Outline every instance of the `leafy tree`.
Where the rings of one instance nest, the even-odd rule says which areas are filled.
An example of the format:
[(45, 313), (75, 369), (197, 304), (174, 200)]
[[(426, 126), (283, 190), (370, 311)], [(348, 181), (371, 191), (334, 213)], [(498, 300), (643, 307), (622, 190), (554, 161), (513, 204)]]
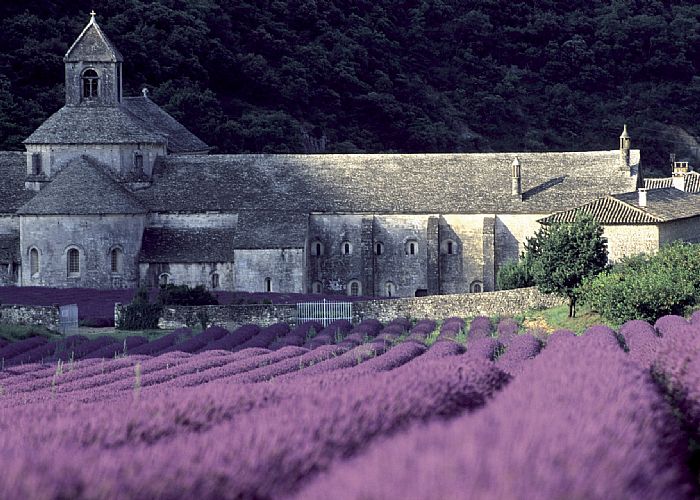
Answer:
[(623, 259), (607, 270), (596, 276), (585, 279), (581, 287), (581, 300), (613, 324), (620, 324), (632, 319), (640, 319), (654, 323), (659, 317), (669, 314), (682, 315), (688, 307), (697, 304), (700, 298), (700, 245), (675, 242), (670, 245), (662, 247), (655, 256), (643, 254)]
[(579, 290), (578, 289), (584, 278), (598, 274), (605, 268), (608, 256), (606, 239), (602, 235), (604, 230), (591, 216), (580, 214), (573, 223), (558, 223), (542, 227), (533, 238), (527, 238), (526, 251), (531, 263), (530, 268), (533, 279), (539, 290), (545, 293), (554, 293), (569, 299), (569, 317), (575, 317), (575, 308)]
[(531, 275), (529, 259), (526, 259), (524, 253), (519, 261), (508, 262), (499, 269), (496, 279), (497, 283), (498, 290), (506, 290), (533, 286), (535, 284)]

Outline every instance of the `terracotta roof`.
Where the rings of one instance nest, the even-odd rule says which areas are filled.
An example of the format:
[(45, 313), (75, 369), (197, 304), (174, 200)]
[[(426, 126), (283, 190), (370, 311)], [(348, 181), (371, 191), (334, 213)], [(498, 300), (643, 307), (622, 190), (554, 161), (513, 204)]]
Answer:
[(64, 106), (50, 117), (31, 134), (23, 143), (28, 144), (108, 144), (131, 143), (164, 143), (167, 139), (162, 135), (154, 131), (150, 131), (123, 108), (119, 107), (97, 106)]
[(184, 229), (162, 228), (146, 228), (143, 236), (140, 262), (234, 262), (234, 230), (230, 228), (188, 228)]
[(254, 212), (240, 212), (238, 219), (238, 223), (234, 241), (235, 249), (266, 249), (289, 248), (304, 248), (308, 229), (308, 214), (280, 211), (256, 211)]
[[(209, 210), (248, 211), (276, 209), (299, 213), (322, 212), (433, 213), (524, 213), (545, 214), (569, 208), (574, 203), (588, 202), (606, 194), (630, 191), (636, 188), (636, 173), (640, 151), (634, 150), (631, 155), (635, 175), (619, 170), (619, 150), (596, 152), (554, 153), (423, 154), (301, 155), (173, 155), (160, 159), (152, 187), (134, 194), (152, 211), (172, 211), (195, 212)], [(516, 155), (521, 163), (523, 201), (511, 196), (511, 165)]]
[(26, 153), (20, 152), (0, 152), (0, 214), (13, 213), (21, 206), (33, 197), (36, 193), (32, 191), (24, 189), (24, 181), (26, 177), (27, 162), (26, 157)]
[(0, 263), (20, 262), (20, 238), (19, 234), (0, 234)]
[(52, 181), (30, 200), (16, 211), (21, 215), (55, 215), (134, 214), (141, 214), (146, 212), (143, 206), (134, 198), (132, 194), (111, 178), (106, 169), (87, 156), (72, 160), (54, 177)]
[(591, 215), (602, 225), (623, 225), (656, 224), (700, 215), (700, 194), (685, 192), (672, 188), (653, 189), (647, 192), (647, 207), (640, 207), (638, 201), (638, 192), (632, 192), (602, 197), (594, 201), (569, 210), (559, 212), (539, 220), (543, 224), (548, 224), (562, 222), (573, 222), (578, 214), (583, 213)]
[(142, 125), (144, 129), (159, 133), (167, 138), (168, 142), (167, 148), (170, 153), (181, 153), (206, 152), (211, 148), (187, 129), (174, 118), (147, 97), (143, 96), (123, 98), (123, 107)]
[[(700, 174), (693, 171), (685, 174), (685, 191), (696, 193), (700, 192)], [(644, 179), (645, 187), (649, 189), (655, 189), (667, 187), (672, 187), (672, 177), (667, 177), (665, 178), (654, 178)]]
[(80, 62), (84, 61), (93, 62), (122, 62), (123, 58), (121, 54), (106, 36), (97, 23), (93, 16), (81, 33), (68, 50), (64, 57), (64, 62)]

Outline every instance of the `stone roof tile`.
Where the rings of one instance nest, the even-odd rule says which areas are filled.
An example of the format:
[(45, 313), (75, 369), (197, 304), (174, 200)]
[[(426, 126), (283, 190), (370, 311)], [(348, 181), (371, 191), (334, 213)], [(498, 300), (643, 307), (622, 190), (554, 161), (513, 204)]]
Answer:
[(144, 129), (156, 132), (168, 138), (168, 151), (171, 153), (182, 153), (205, 152), (211, 148), (191, 132), (175, 119), (147, 97), (143, 96), (141, 97), (129, 97), (123, 99), (123, 106), (131, 115), (135, 119), (140, 122)]
[(26, 157), (26, 153), (20, 152), (0, 152), (0, 214), (14, 213), (17, 209), (32, 198), (37, 193), (24, 189), (24, 181), (26, 177), (27, 162)]
[(52, 181), (30, 200), (16, 211), (21, 215), (83, 215), (106, 214), (139, 214), (146, 213), (145, 208), (134, 198), (132, 194), (110, 177), (105, 167), (99, 165), (91, 158), (84, 156), (72, 160), (54, 177)]
[[(618, 169), (619, 151), (565, 153), (517, 153), (521, 165), (523, 193), (522, 201), (511, 195), (511, 166), (516, 153), (458, 154), (271, 155), (170, 155), (159, 162), (152, 188), (135, 193), (152, 211), (267, 210), (272, 208), (299, 213), (322, 212), (432, 213), (548, 213), (569, 208), (574, 203), (591, 201), (606, 194), (630, 191), (636, 187), (636, 176)], [(639, 150), (633, 150), (632, 163), (635, 171), (639, 161)], [(188, 196), (181, 196), (185, 185)]]
[(166, 137), (154, 131), (150, 131), (133, 118), (131, 114), (121, 107), (94, 106), (64, 106), (50, 117), (31, 134), (23, 143), (28, 144), (109, 144), (132, 143), (166, 143)]
[(64, 57), (64, 62), (123, 62), (123, 57), (120, 53), (104, 33), (95, 20), (94, 15), (81, 33), (68, 50)]
[(252, 212), (240, 212), (234, 243), (235, 249), (264, 249), (287, 248), (304, 248), (308, 229), (308, 215), (304, 213), (297, 213), (282, 211), (256, 211)]
[(182, 263), (193, 262), (234, 262), (234, 247), (233, 243), (235, 231), (231, 228), (187, 228), (183, 229), (165, 228), (145, 228), (142, 243), (140, 262)]

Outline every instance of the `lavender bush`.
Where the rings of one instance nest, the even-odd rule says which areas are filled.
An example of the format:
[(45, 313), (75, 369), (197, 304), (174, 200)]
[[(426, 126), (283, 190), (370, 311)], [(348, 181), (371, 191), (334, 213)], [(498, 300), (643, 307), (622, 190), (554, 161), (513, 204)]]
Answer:
[(471, 339), (487, 338), (492, 336), (493, 329), (492, 324), (490, 318), (483, 316), (476, 316), (472, 321), (469, 328), (468, 338)]

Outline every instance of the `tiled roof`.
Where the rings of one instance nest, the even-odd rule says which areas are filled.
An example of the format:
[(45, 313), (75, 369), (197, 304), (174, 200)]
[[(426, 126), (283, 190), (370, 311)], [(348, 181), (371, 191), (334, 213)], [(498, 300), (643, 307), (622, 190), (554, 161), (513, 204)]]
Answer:
[(583, 213), (591, 215), (602, 225), (623, 225), (656, 224), (700, 215), (700, 194), (685, 192), (669, 187), (654, 189), (647, 191), (647, 207), (639, 207), (638, 192), (632, 192), (603, 197), (591, 202), (569, 210), (559, 212), (538, 221), (544, 224), (563, 222), (573, 222), (578, 214)]
[(235, 248), (240, 249), (302, 248), (304, 249), (308, 227), (308, 215), (304, 213), (295, 213), (283, 211), (256, 211), (252, 212), (240, 212), (234, 243)]
[(192, 133), (174, 118), (147, 97), (143, 96), (141, 97), (129, 97), (123, 99), (123, 106), (136, 120), (140, 122), (144, 129), (156, 132), (168, 138), (168, 151), (172, 153), (181, 153), (204, 152), (210, 150), (209, 146)]
[(141, 123), (133, 118), (131, 114), (121, 107), (94, 106), (64, 106), (50, 117), (31, 134), (23, 143), (28, 144), (109, 144), (132, 143), (164, 143), (167, 139), (162, 135), (154, 131), (150, 131)]
[(20, 262), (20, 238), (19, 234), (0, 234), (0, 263)]
[(64, 57), (64, 62), (122, 62), (124, 58), (103, 32), (93, 17), (75, 41), (68, 50)]
[(26, 153), (20, 152), (0, 152), (0, 214), (13, 213), (37, 193), (24, 189), (24, 181), (26, 177), (27, 162), (26, 157)]
[(232, 262), (234, 258), (234, 230), (230, 228), (190, 228), (184, 229), (162, 228), (146, 228), (143, 237), (140, 261), (145, 262)]
[[(606, 194), (630, 191), (636, 188), (636, 176), (618, 169), (619, 151), (552, 153), (426, 154), (300, 155), (172, 155), (161, 159), (151, 188), (135, 193), (150, 210), (194, 212), (208, 210), (281, 210), (301, 213), (324, 212), (431, 213), (548, 213), (569, 208), (576, 203), (586, 203)], [(511, 196), (511, 165), (516, 155), (521, 163), (523, 194), (522, 201)], [(639, 150), (633, 150), (631, 157), (635, 171), (639, 161)]]
[(16, 212), (21, 215), (51, 215), (55, 214), (66, 215), (121, 214), (139, 214), (147, 212), (143, 206), (134, 198), (132, 194), (111, 178), (106, 169), (88, 157), (84, 156), (70, 161), (54, 178), (51, 182)]
[[(696, 193), (700, 192), (700, 174), (693, 171), (685, 174), (685, 185), (684, 190), (688, 192)], [(665, 178), (649, 178), (644, 180), (646, 189), (656, 189), (666, 187), (672, 187), (672, 177), (667, 177)]]

